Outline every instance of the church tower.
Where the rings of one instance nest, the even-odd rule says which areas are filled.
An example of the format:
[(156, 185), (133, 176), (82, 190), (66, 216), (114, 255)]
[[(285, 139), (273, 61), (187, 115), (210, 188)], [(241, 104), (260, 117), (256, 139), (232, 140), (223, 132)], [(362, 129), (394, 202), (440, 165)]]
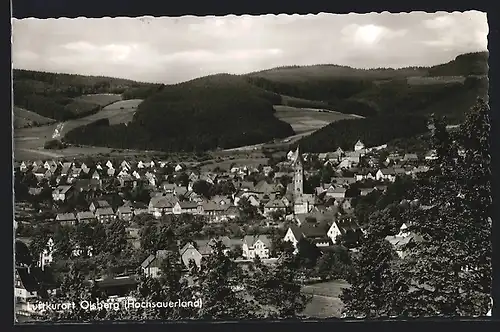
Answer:
[(303, 195), (303, 183), (304, 175), (302, 154), (300, 153), (300, 149), (301, 148), (297, 147), (293, 164), (294, 170), (294, 196), (295, 200)]

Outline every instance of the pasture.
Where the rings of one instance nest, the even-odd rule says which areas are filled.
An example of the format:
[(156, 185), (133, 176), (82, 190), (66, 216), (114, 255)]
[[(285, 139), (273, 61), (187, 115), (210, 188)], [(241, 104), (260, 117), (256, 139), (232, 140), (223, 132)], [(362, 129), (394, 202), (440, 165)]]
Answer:
[(65, 109), (76, 115), (88, 113), (93, 111), (99, 108), (113, 103), (121, 100), (122, 99), (121, 95), (111, 94), (95, 94), (93, 95), (86, 95), (74, 98), (73, 101), (66, 105)]
[(314, 131), (319, 129), (329, 124), (340, 120), (357, 118), (352, 115), (340, 113), (338, 112), (325, 110), (311, 109), (291, 107), (292, 106), (275, 105), (275, 116), (282, 121), (289, 123), (297, 134)]
[(465, 80), (465, 76), (437, 76), (433, 77), (417, 76), (407, 77), (407, 84), (412, 85), (424, 85), (447, 84), (464, 84)]
[[(54, 132), (58, 125), (54, 123), (49, 125), (29, 128), (22, 128), (14, 130), (14, 154), (16, 160), (28, 160), (44, 158), (57, 158), (85, 154), (99, 154), (110, 153), (113, 149), (102, 147), (72, 147), (62, 150), (43, 150), (45, 142), (52, 139)], [(133, 116), (142, 100), (135, 99), (133, 100), (119, 101), (105, 107), (100, 111), (96, 113), (82, 118), (69, 120), (65, 122), (60, 133), (62, 137), (70, 130), (91, 123), (100, 119), (108, 118), (111, 124), (127, 123), (131, 121)]]
[(316, 284), (306, 285), (302, 287), (302, 293), (306, 294), (313, 295), (312, 301), (308, 303), (303, 313), (305, 316), (313, 318), (340, 318), (343, 305), (339, 297), (343, 289), (349, 287), (349, 285), (343, 281), (337, 280), (326, 282)]
[(122, 100), (122, 96), (119, 94), (93, 94), (89, 95), (84, 95), (73, 99), (76, 100), (92, 103), (101, 106), (105, 106), (116, 102)]
[(55, 122), (55, 120), (40, 115), (34, 112), (18, 107), (13, 107), (14, 128), (22, 128), (49, 124)]

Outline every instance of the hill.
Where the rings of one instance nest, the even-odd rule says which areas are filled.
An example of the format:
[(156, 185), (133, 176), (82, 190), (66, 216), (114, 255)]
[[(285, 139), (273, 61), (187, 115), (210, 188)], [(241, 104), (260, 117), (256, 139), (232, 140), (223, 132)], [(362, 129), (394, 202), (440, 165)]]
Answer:
[[(104, 77), (51, 73), (14, 69), (13, 74), (13, 97), (15, 106), (26, 109), (45, 117), (61, 121), (78, 118), (97, 112), (105, 106), (122, 99), (121, 94), (131, 89), (159, 87), (159, 85), (144, 83), (123, 79)], [(99, 97), (91, 96), (86, 95), (99, 95)]]
[(226, 74), (220, 74), (205, 77), (174, 85), (163, 86), (155, 93), (144, 100), (139, 106), (132, 121), (128, 124), (110, 125), (106, 123), (92, 124), (74, 129), (66, 134), (65, 141), (77, 144), (105, 146), (115, 148), (126, 148), (167, 151), (200, 151), (219, 148), (223, 149), (259, 143), (295, 134), (291, 126), (275, 117), (273, 106), (281, 103), (281, 97), (250, 84), (242, 77)]
[(56, 121), (53, 119), (47, 118), (35, 113), (18, 107), (14, 107), (13, 110), (14, 124), (14, 128), (24, 128), (28, 127), (44, 125), (49, 124)]
[[(421, 120), (432, 113), (446, 115), (450, 123), (458, 123), (478, 97), (486, 98), (488, 89), (488, 52), (460, 55), (446, 64), (430, 67), (414, 67), (398, 69), (360, 69), (334, 65), (298, 66), (283, 67), (242, 75), (221, 74), (208, 76), (173, 85), (149, 84), (119, 79), (17, 71), (14, 79), (17, 104), (47, 117), (59, 120), (84, 116), (102, 109), (105, 105), (82, 97), (89, 94), (121, 94), (122, 99), (139, 100), (144, 99), (130, 121), (114, 121), (83, 125), (67, 132), (65, 140), (74, 144), (161, 151), (182, 151), (227, 149), (258, 144), (283, 138), (321, 126), (341, 117), (312, 111), (305, 115), (306, 110), (290, 113), (293, 108), (320, 109), (367, 117), (367, 121), (359, 120), (341, 121), (323, 128), (312, 136), (302, 139), (313, 148), (315, 139), (329, 147), (328, 137), (353, 136), (340, 128), (345, 125), (361, 138), (381, 136), (373, 141), (385, 141), (407, 136), (404, 132), (389, 126), (409, 125), (413, 133), (419, 133)], [(285, 106), (276, 111), (272, 107)], [(373, 118), (373, 127), (367, 126)]]
[(424, 114), (437, 113), (446, 115), (452, 120), (458, 122), (478, 97), (486, 97), (488, 89), (488, 52), (477, 52), (458, 56), (448, 63), (427, 68), (423, 67), (414, 67), (398, 69), (359, 69), (342, 66), (328, 65), (281, 67), (249, 74), (245, 76), (251, 83), (264, 89), (278, 94), (301, 99), (288, 101), (288, 106), (303, 107), (313, 107), (306, 104), (322, 102), (324, 108), (350, 114), (356, 114), (364, 116), (373, 116), (403, 112)]
[(419, 115), (394, 115), (392, 116), (379, 116), (372, 118), (359, 119), (355, 120), (352, 119), (342, 120), (330, 124), (320, 129), (312, 134), (301, 139), (299, 143), (304, 152), (312, 152), (317, 153), (334, 151), (339, 147), (345, 150), (351, 150), (356, 142), (360, 140), (368, 147), (381, 145), (398, 138), (409, 138), (428, 131), (428, 121), (427, 117)]

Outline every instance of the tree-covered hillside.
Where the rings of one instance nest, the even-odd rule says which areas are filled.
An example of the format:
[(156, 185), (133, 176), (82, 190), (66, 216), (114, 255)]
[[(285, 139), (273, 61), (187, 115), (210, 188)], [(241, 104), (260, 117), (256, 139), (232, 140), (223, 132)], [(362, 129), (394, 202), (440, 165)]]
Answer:
[[(477, 97), (485, 98), (487, 94), (488, 52), (480, 52), (461, 55), (448, 63), (427, 68), (417, 67), (398, 69), (358, 69), (342, 66), (328, 65), (306, 66), (302, 67), (296, 66), (276, 68), (246, 75), (249, 82), (264, 89), (283, 95), (327, 103), (324, 108), (346, 113), (350, 113), (366, 116), (401, 113), (412, 113), (427, 114), (434, 113), (446, 115), (450, 120), (461, 121), (465, 113), (475, 102)], [(299, 106), (292, 103), (288, 106)]]
[(174, 85), (165, 86), (147, 99), (140, 105), (132, 122), (127, 125), (110, 126), (106, 125), (79, 127), (67, 133), (65, 140), (72, 143), (90, 145), (106, 146), (116, 148), (130, 148), (167, 151), (199, 151), (218, 148), (229, 148), (260, 143), (276, 138), (282, 138), (294, 134), (290, 125), (277, 119), (274, 115), (273, 105), (282, 103), (280, 96), (253, 86), (240, 77), (226, 74), (205, 77)]
[(132, 88), (137, 88), (145, 86), (150, 87), (155, 85), (147, 83), (139, 83), (131, 80), (103, 77), (41, 72), (14, 69), (13, 74), (13, 93), (14, 105), (36, 113), (45, 117), (58, 120), (66, 120), (82, 116), (97, 111), (102, 105), (90, 101), (74, 100), (78, 97), (90, 94), (121, 94)]
[(376, 146), (384, 144), (397, 138), (409, 138), (428, 131), (428, 120), (426, 117), (417, 115), (395, 115), (393, 116), (379, 116), (372, 118), (343, 120), (336, 122), (324, 127), (310, 135), (305, 137), (299, 141), (301, 148), (306, 152), (329, 152), (334, 151), (339, 147), (345, 150), (352, 150), (355, 143), (360, 139), (367, 147)]

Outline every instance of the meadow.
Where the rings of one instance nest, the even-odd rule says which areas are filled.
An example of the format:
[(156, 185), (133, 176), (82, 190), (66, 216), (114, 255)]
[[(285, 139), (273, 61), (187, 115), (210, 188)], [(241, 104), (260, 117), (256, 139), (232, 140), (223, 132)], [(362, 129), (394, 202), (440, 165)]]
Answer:
[(312, 300), (308, 304), (303, 312), (305, 316), (313, 318), (340, 318), (343, 304), (339, 297), (343, 289), (350, 287), (346, 282), (338, 280), (309, 285), (302, 286), (302, 293), (306, 294), (313, 295)]
[(357, 118), (354, 116), (349, 114), (345, 114), (333, 111), (307, 108), (299, 108), (288, 106), (276, 105), (274, 106), (275, 112), (275, 116), (282, 121), (289, 123), (292, 127), (296, 134), (299, 134), (316, 130), (336, 121)]
[[(22, 128), (14, 130), (14, 155), (16, 160), (27, 160), (49, 158), (58, 158), (83, 154), (101, 154), (110, 153), (112, 149), (104, 147), (70, 147), (63, 150), (43, 150), (45, 142), (52, 139), (55, 130), (58, 125), (54, 123), (49, 125), (29, 128)], [(61, 131), (62, 138), (66, 132), (77, 127), (91, 123), (100, 119), (108, 118), (111, 124), (127, 123), (131, 121), (133, 116), (142, 100), (137, 99), (131, 100), (121, 100), (107, 106), (97, 113), (77, 119), (67, 120), (64, 124)]]
[(55, 122), (55, 120), (40, 115), (34, 112), (18, 107), (13, 107), (14, 128), (22, 128), (43, 125), (49, 124)]

